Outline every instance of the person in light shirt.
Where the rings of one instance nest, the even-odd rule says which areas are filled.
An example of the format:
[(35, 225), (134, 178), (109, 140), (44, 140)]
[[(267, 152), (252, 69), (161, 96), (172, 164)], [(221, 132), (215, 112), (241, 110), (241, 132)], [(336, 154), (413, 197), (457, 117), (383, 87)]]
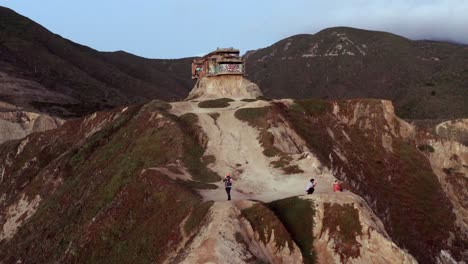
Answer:
[(306, 189), (305, 190), (307, 194), (311, 194), (313, 193), (315, 189), (316, 183), (314, 180), (315, 179), (311, 179), (306, 186)]

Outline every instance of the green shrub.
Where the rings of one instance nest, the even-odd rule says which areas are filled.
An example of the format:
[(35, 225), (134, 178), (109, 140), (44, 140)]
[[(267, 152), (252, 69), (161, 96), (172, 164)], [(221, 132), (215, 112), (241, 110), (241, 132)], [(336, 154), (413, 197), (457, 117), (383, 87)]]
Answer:
[(290, 108), (294, 111), (305, 113), (311, 116), (324, 114), (326, 111), (330, 109), (331, 105), (329, 102), (323, 100), (315, 99), (306, 99), (302, 100), (295, 100), (294, 104)]
[(154, 100), (150, 102), (143, 106), (142, 110), (151, 112), (161, 110), (169, 110), (173, 107), (170, 104), (164, 101), (160, 100)]
[(314, 251), (313, 244), (314, 239), (313, 234), (315, 209), (312, 201), (299, 198), (300, 197), (291, 197), (285, 199), (274, 201), (266, 205), (271, 209), (284, 225), (293, 239), (300, 249), (305, 263), (306, 264), (316, 263), (316, 252)]
[(187, 187), (191, 189), (207, 190), (210, 189), (217, 189), (218, 187), (217, 185), (204, 182), (189, 180), (185, 180), (177, 179), (176, 182), (181, 185)]
[(238, 109), (235, 113), (235, 117), (240, 120), (243, 121), (247, 122), (252, 126), (256, 127), (260, 126), (260, 122), (266, 120), (264, 120), (271, 109), (270, 107), (262, 107), (258, 108), (244, 108)]
[(190, 234), (192, 233), (199, 228), (200, 228), (200, 225), (208, 214), (209, 210), (214, 203), (213, 201), (206, 201), (201, 203), (195, 207), (187, 220), (184, 225), (184, 230), (186, 234)]
[(431, 153), (435, 151), (435, 149), (430, 145), (418, 145), (418, 149), (423, 152), (431, 152)]
[(200, 102), (198, 105), (199, 108), (224, 108), (229, 106), (229, 102), (233, 102), (235, 100), (228, 98), (221, 98), (219, 99), (209, 100)]
[(249, 221), (253, 228), (255, 232), (259, 233), (259, 239), (265, 244), (269, 243), (274, 233), (275, 244), (278, 250), (282, 250), (284, 247), (288, 246), (290, 252), (294, 252), (293, 242), (290, 235), (287, 230), (271, 210), (262, 203), (257, 203), (252, 206), (241, 211), (242, 216)]

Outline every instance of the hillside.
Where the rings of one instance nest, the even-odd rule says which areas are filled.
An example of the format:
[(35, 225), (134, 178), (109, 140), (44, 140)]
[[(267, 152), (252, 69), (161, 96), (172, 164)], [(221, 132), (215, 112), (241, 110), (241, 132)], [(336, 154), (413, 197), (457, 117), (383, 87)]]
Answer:
[(266, 96), (274, 98), (310, 98), (337, 99), (372, 98), (392, 100), (400, 117), (407, 119), (466, 118), (468, 114), (468, 105), (465, 101), (468, 97), (468, 46), (432, 41), (413, 41), (390, 33), (371, 31), (342, 27), (325, 29), (313, 35), (297, 35), (282, 40), (268, 47), (246, 53), (248, 78), (259, 85)]
[(7, 8), (0, 7), (0, 100), (18, 106), (31, 110), (37, 110), (61, 117), (81, 116), (95, 111), (133, 103), (141, 103), (157, 98), (167, 100), (179, 99), (185, 97), (193, 85), (190, 75), (190, 68), (191, 58), (172, 60), (145, 59), (123, 52), (99, 52), (90, 48), (72, 42), (48, 31), (47, 29)]
[[(366, 99), (349, 101), (289, 100), (266, 101), (251, 99), (247, 100), (221, 98), (208, 101), (191, 101), (168, 103), (159, 101), (101, 112), (65, 122), (60, 128), (31, 135), (21, 140), (10, 141), (0, 145), (1, 176), (0, 187), (0, 262), (42, 263), (46, 262), (75, 263), (147, 263), (222, 263), (228, 260), (238, 263), (376, 263), (434, 263), (468, 259), (466, 242), (468, 209), (466, 204), (468, 151), (462, 144), (419, 131), (395, 116), (391, 102)], [(221, 176), (230, 171), (234, 177), (233, 201), (227, 203)], [(314, 195), (303, 196), (304, 186), (312, 175), (319, 182)], [(344, 180), (346, 192), (333, 193), (330, 184), (336, 179)]]
[[(314, 35), (300, 35), (289, 37), (265, 48), (246, 53), (247, 78), (258, 84), (267, 98), (308, 98), (337, 99), (372, 98), (392, 100), (400, 117), (407, 119), (444, 119), (467, 118), (468, 106), (465, 102), (468, 97), (468, 46), (432, 41), (413, 41), (388, 33), (341, 27), (326, 29)], [(99, 52), (91, 48), (74, 43), (50, 32), (41, 26), (9, 9), (0, 7), (0, 101), (61, 117), (73, 117), (131, 103), (142, 103), (154, 99), (174, 101), (186, 98), (194, 84), (190, 77), (191, 58), (169, 60), (147, 59), (124, 52)]]

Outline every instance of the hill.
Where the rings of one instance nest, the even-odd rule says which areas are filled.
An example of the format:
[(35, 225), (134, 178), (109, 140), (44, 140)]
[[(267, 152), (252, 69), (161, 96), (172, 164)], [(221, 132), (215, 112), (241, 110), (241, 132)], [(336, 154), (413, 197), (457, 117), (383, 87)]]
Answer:
[[(468, 97), (468, 46), (432, 41), (414, 41), (389, 33), (339, 27), (326, 29), (314, 35), (296, 35), (277, 42), (269, 47), (249, 52), (245, 55), (248, 77), (257, 84), (266, 96), (273, 98), (310, 98), (335, 99), (374, 98), (392, 100), (400, 117), (407, 119), (444, 119), (467, 118), (468, 106), (465, 102)], [(142, 58), (122, 51), (114, 52), (100, 52), (68, 40), (50, 32), (35, 22), (4, 7), (0, 7), (0, 101), (61, 117), (74, 117), (100, 110), (131, 103), (142, 103), (154, 99), (174, 101), (186, 98), (194, 84), (190, 77), (191, 58), (168, 60)]]
[(390, 100), (394, 103), (398, 116), (408, 119), (463, 118), (468, 117), (468, 105), (465, 101), (468, 97), (468, 46), (432, 41), (413, 41), (390, 33), (364, 30), (344, 27), (337, 27), (323, 30), (313, 35), (297, 35), (282, 40), (266, 48), (251, 51), (246, 54), (248, 78), (258, 84), (266, 96), (274, 98), (309, 98), (313, 97), (327, 99), (376, 98)]
[[(59, 262), (64, 263), (164, 263), (223, 263), (229, 261), (237, 263), (376, 263), (448, 263), (468, 258), (466, 250), (467, 218), (467, 149), (462, 144), (422, 132), (396, 117), (391, 102), (367, 99), (344, 101), (301, 100), (278, 100), (274, 101), (218, 99), (215, 100), (175, 102), (170, 104), (159, 101), (101, 112), (68, 121), (57, 129), (32, 134), (22, 140), (13, 140), (0, 145), (0, 262), (11, 263)], [(230, 171), (234, 179), (231, 202), (227, 202), (221, 176)], [(304, 197), (304, 186), (313, 174), (318, 183), (314, 194)], [(334, 193), (331, 186), (335, 179), (343, 180), (347, 191)]]
[(50, 32), (46, 29), (28, 18), (22, 16), (7, 8), (0, 7), (0, 100), (24, 108), (37, 110), (61, 117), (74, 117), (121, 105), (146, 102), (155, 98), (167, 100), (180, 99), (187, 95), (193, 85), (190, 75), (190, 68), (191, 58), (172, 60), (145, 59), (123, 52), (99, 52), (88, 47), (77, 44)]

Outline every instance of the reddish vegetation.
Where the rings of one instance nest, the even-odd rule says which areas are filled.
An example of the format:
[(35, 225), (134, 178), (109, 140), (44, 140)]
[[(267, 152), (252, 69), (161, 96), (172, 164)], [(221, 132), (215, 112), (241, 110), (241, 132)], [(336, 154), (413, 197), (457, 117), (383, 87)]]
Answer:
[(358, 210), (354, 208), (353, 204), (345, 204), (345, 205), (325, 203), (324, 206), (324, 217), (323, 222), (324, 224), (321, 231), (321, 235), (328, 230), (329, 234), (329, 238), (334, 240), (334, 244), (335, 252), (339, 254), (342, 263), (346, 263), (346, 259), (351, 258), (359, 258), (361, 245), (356, 239), (356, 237), (362, 235), (362, 227), (359, 220), (359, 214)]
[[(0, 162), (6, 164), (4, 178), (0, 186), (0, 191), (8, 195), (0, 207), (0, 213), (23, 193), (30, 197), (41, 195), (42, 201), (36, 213), (23, 225), (12, 239), (0, 241), (0, 259), (15, 263), (20, 260), (24, 263), (68, 262), (93, 263), (129, 261), (127, 263), (160, 262), (182, 241), (181, 222), (201, 205), (201, 197), (187, 185), (170, 179), (163, 175), (147, 168), (165, 166), (170, 163), (175, 163), (177, 159), (190, 161), (189, 169), (202, 166), (201, 156), (203, 149), (192, 136), (185, 133), (183, 122), (163, 111), (137, 106), (119, 109), (68, 122), (59, 129), (29, 136), (23, 151), (15, 157), (20, 141), (13, 141), (0, 146)], [(200, 220), (208, 210), (202, 210), (196, 216)], [(202, 150), (194, 153), (186, 148)], [(97, 131), (91, 135), (87, 135), (92, 131)]]
[(180, 229), (180, 224), (194, 206), (199, 202), (190, 190), (183, 188), (166, 177), (153, 171), (148, 171), (136, 177), (120, 191), (109, 205), (107, 210), (100, 212), (82, 231), (78, 240), (74, 243), (78, 250), (66, 256), (65, 262), (92, 263), (102, 263), (106, 262), (113, 263), (137, 263), (152, 262), (161, 263), (167, 253), (174, 251), (183, 238)]
[(449, 168), (445, 168), (444, 171), (447, 175), (447, 182), (451, 184), (455, 189), (455, 194), (461, 202), (461, 204), (464, 208), (468, 209), (468, 179), (464, 174), (460, 172), (456, 172), (452, 171), (453, 170)]
[(278, 250), (282, 250), (286, 247), (288, 247), (290, 253), (294, 251), (294, 245), (291, 236), (288, 231), (272, 211), (269, 210), (263, 203), (257, 203), (252, 206), (246, 209), (242, 210), (242, 216), (248, 220), (259, 237), (259, 240), (263, 242), (265, 245), (271, 241), (273, 236), (275, 243), (275, 245)]
[[(362, 115), (353, 126), (341, 123), (332, 112), (332, 103), (318, 100), (301, 100), (291, 107), (287, 107), (282, 104), (276, 104), (282, 114), (306, 141), (308, 145), (324, 164), (334, 169), (336, 177), (348, 183), (356, 193), (364, 197), (385, 224), (388, 232), (396, 243), (407, 249), (422, 263), (431, 263), (435, 261), (434, 257), (443, 249), (452, 248), (455, 254), (459, 254), (461, 249), (448, 244), (449, 232), (455, 232), (454, 222), (455, 218), (451, 210), (451, 205), (436, 178), (426, 157), (418, 151), (415, 143), (410, 141), (405, 142), (400, 136), (392, 136), (393, 146), (393, 152), (389, 152), (382, 147), (382, 135), (385, 131), (385, 125), (389, 125), (383, 116), (383, 106), (379, 100), (361, 100), (338, 102), (340, 109), (339, 115), (351, 119), (355, 108), (358, 104), (364, 104), (363, 109), (368, 109), (368, 114)], [(368, 118), (373, 127), (367, 129), (358, 127), (361, 121), (364, 125)], [(338, 150), (346, 157), (346, 161), (341, 160), (334, 150)], [(330, 128), (334, 133), (335, 139), (330, 138), (326, 128)], [(346, 132), (351, 140), (347, 140), (342, 131)], [(397, 125), (396, 132), (400, 131)]]

